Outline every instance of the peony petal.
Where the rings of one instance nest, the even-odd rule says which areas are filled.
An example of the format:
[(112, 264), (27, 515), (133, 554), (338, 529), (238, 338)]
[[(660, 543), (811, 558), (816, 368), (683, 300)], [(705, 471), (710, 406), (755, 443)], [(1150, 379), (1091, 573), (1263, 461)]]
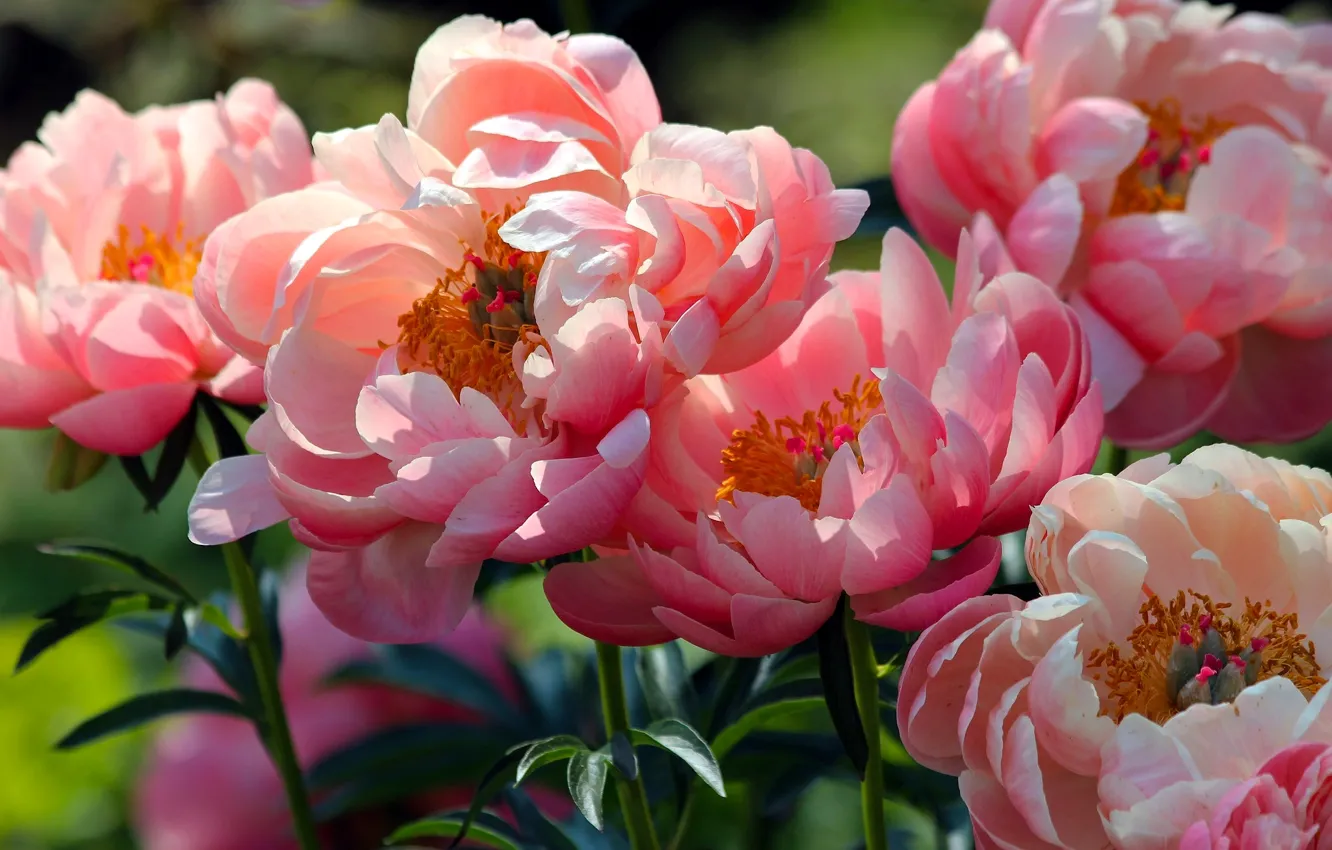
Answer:
[(289, 514), (275, 496), (269, 478), (268, 460), (259, 454), (222, 459), (208, 468), (200, 480), (188, 508), (189, 538), (194, 544), (208, 546), (232, 542), (288, 518)]
[(128, 456), (143, 454), (165, 439), (186, 413), (193, 402), (198, 387), (192, 382), (166, 384), (152, 384), (102, 393), (74, 404), (51, 416), (51, 424), (83, 446), (109, 454)]
[(677, 637), (659, 622), (652, 611), (660, 602), (632, 557), (622, 556), (602, 559), (589, 563), (566, 562), (555, 567), (546, 576), (544, 586), (547, 597), (554, 611), (567, 626), (586, 637), (622, 646), (643, 646), (667, 642)]
[(940, 562), (932, 564), (917, 579), (889, 590), (869, 595), (852, 597), (852, 605), (858, 619), (874, 625), (906, 631), (920, 630), (933, 624), (960, 602), (983, 593), (997, 574), (1001, 558), (1001, 549), (997, 538), (981, 537), (975, 539), (958, 553)]

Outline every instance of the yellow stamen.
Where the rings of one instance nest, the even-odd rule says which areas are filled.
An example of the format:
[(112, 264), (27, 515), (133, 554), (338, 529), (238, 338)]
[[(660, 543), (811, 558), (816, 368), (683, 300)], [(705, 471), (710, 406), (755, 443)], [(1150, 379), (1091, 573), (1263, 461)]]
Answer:
[(1135, 712), (1159, 724), (1180, 711), (1167, 694), (1166, 671), (1169, 658), (1183, 627), (1196, 628), (1205, 614), (1211, 617), (1210, 627), (1219, 633), (1228, 655), (1239, 655), (1256, 636), (1270, 640), (1263, 650), (1258, 682), (1272, 677), (1285, 677), (1310, 698), (1327, 681), (1320, 674), (1313, 644), (1299, 629), (1298, 615), (1273, 613), (1270, 601), (1260, 603), (1246, 600), (1243, 612), (1231, 614), (1232, 603), (1214, 603), (1208, 596), (1191, 590), (1181, 592), (1167, 605), (1153, 594), (1140, 608), (1141, 623), (1129, 634), (1127, 654), (1115, 643), (1089, 653), (1087, 666), (1094, 678), (1104, 683), (1109, 694), (1101, 711), (1118, 721)]
[(1210, 117), (1185, 119), (1182, 115), (1180, 105), (1171, 98), (1154, 105), (1141, 102), (1135, 104), (1149, 119), (1149, 138), (1135, 160), (1119, 177), (1110, 212), (1111, 216), (1184, 210), (1189, 184), (1195, 169), (1209, 160), (1212, 143), (1235, 125)]
[(834, 402), (824, 402), (817, 411), (806, 411), (799, 420), (787, 416), (772, 423), (762, 412), (755, 411), (755, 423), (751, 428), (734, 430), (729, 446), (722, 451), (723, 481), (716, 495), (716, 499), (732, 501), (734, 492), (742, 491), (771, 496), (793, 496), (808, 510), (817, 511), (821, 495), (821, 476), (836, 449), (848, 441), (859, 457), (858, 435), (862, 427), (883, 405), (877, 382), (864, 382), (856, 375), (848, 392), (833, 390)]
[(446, 271), (430, 292), (416, 300), (409, 311), (398, 318), (402, 371), (429, 370), (441, 376), (457, 396), (466, 386), (490, 396), (520, 434), (524, 432), (529, 417), (522, 412), (523, 392), (513, 360), (513, 348), (521, 342), (528, 349), (547, 346), (531, 312), (532, 296), (544, 255), (516, 251), (506, 244), (497, 232), (514, 211), (507, 206), (502, 214), (486, 217), (486, 237), (479, 254), (463, 244), (465, 260), (460, 267)]
[(122, 225), (118, 228), (118, 239), (106, 242), (102, 253), (101, 279), (112, 281), (131, 281), (158, 286), (191, 296), (193, 280), (201, 259), (200, 240), (185, 239), (183, 224), (178, 226), (174, 238), (160, 235), (146, 226), (141, 229), (141, 239), (137, 244), (131, 245), (129, 227)]

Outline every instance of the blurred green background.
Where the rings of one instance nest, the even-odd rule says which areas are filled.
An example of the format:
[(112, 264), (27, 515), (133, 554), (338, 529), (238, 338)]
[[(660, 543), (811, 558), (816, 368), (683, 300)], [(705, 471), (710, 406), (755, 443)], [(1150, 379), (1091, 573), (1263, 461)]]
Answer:
[[(914, 88), (935, 74), (978, 26), (985, 6), (981, 0), (670, 0), (500, 0), (470, 4), (400, 0), (0, 0), (0, 155), (32, 136), (46, 112), (63, 107), (82, 86), (96, 87), (130, 108), (210, 96), (244, 75), (270, 79), (313, 131), (373, 123), (385, 112), (403, 113), (415, 48), (434, 28), (462, 12), (481, 12), (504, 20), (530, 16), (549, 31), (590, 28), (620, 35), (640, 52), (656, 83), (666, 119), (733, 129), (766, 123), (823, 157), (840, 185), (853, 185), (887, 173), (893, 118)], [(35, 553), (35, 543), (69, 537), (105, 539), (147, 557), (203, 592), (222, 585), (225, 575), (216, 554), (193, 547), (185, 538), (184, 510), (195, 479), (187, 472), (158, 513), (149, 514), (114, 462), (75, 494), (43, 491), (51, 434), (0, 432), (0, 766), (0, 850), (134, 847), (125, 820), (143, 736), (118, 739), (69, 754), (51, 753), (50, 745), (76, 722), (171, 674), (149, 644), (107, 628), (94, 629), (63, 644), (19, 677), (8, 676), (35, 611), (59, 601), (77, 587), (117, 580), (88, 566)], [(827, 783), (810, 793), (782, 847), (839, 846), (833, 836), (857, 825), (855, 788)], [(520, 652), (579, 640), (545, 612), (539, 586), (530, 582), (504, 587), (490, 600), (496, 614), (518, 633)], [(846, 242), (835, 259), (838, 267), (874, 267), (879, 245), (873, 235)], [(1332, 445), (1321, 438), (1279, 452), (1302, 462), (1325, 465)], [(294, 547), (276, 530), (262, 543), (271, 560), (279, 560)]]

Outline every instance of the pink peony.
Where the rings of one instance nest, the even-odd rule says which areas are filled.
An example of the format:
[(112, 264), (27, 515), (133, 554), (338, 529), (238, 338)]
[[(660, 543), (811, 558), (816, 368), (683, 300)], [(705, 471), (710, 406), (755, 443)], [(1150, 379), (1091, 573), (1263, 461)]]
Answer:
[[(288, 850), (296, 846), (280, 780), (252, 725), (241, 719), (199, 714), (169, 724), (157, 738), (136, 793), (136, 830), (146, 850)], [(280, 622), (284, 644), (281, 688), (299, 760), (307, 767), (360, 738), (395, 725), (432, 721), (466, 722), (480, 719), (468, 710), (425, 697), (370, 686), (324, 688), (322, 679), (345, 663), (368, 656), (371, 648), (333, 628), (312, 604), (297, 573), (283, 590)], [(455, 653), (509, 694), (517, 693), (504, 659), (501, 635), (474, 610), (455, 632), (439, 643), (442, 649)], [(357, 814), (327, 827), (341, 839), (360, 840), (368, 846), (381, 840), (392, 824), (375, 822), (368, 812), (358, 834)], [(223, 691), (225, 686), (201, 659), (191, 658), (183, 676), (190, 687)], [(445, 802), (466, 804), (466, 792), (421, 803), (420, 815)]]
[[(545, 582), (549, 599), (566, 624), (597, 639), (627, 644), (651, 643), (677, 636), (726, 655), (768, 654), (810, 636), (830, 614), (840, 593), (848, 592), (857, 615), (867, 622), (899, 629), (923, 629), (956, 604), (988, 588), (1000, 561), (996, 535), (1022, 527), (1029, 509), (1056, 481), (1091, 468), (1100, 440), (1100, 405), (1077, 320), (1039, 281), (1018, 272), (983, 283), (966, 235), (951, 306), (924, 252), (898, 230), (885, 236), (881, 273), (839, 273), (796, 330), (770, 357), (725, 376), (691, 378), (653, 411), (650, 480), (626, 516), (625, 525), (636, 542), (630, 556), (556, 567)], [(965, 546), (959, 553), (933, 564), (932, 551)]]
[(1224, 794), (1207, 818), (1196, 822), (1184, 833), (1179, 850), (1240, 850), (1251, 847), (1267, 850), (1323, 850), (1332, 842), (1332, 837), (1320, 838), (1332, 817), (1328, 804), (1332, 788), (1332, 744), (1308, 742), (1288, 746), (1269, 759), (1253, 778), (1237, 784)]
[(724, 134), (701, 126), (661, 125), (639, 140), (624, 180), (630, 199), (626, 207), (570, 191), (536, 195), (504, 228), (505, 239), (522, 250), (550, 252), (547, 279), (569, 305), (610, 294), (633, 301), (636, 309), (664, 328), (666, 356), (673, 367), (685, 376), (733, 371), (753, 364), (791, 334), (809, 305), (827, 288), (827, 266), (835, 243), (852, 235), (869, 204), (865, 191), (834, 189), (826, 165), (808, 150), (795, 149), (769, 127)]
[(198, 389), (244, 404), (262, 400), (260, 373), (220, 342), (200, 316), (190, 292), (204, 238), (224, 220), (264, 199), (308, 184), (312, 178), (311, 153), (301, 123), (266, 83), (246, 79), (216, 99), (128, 114), (104, 96), (84, 91), (65, 112), (49, 116), (39, 133), (40, 143), (24, 143), (0, 174), (0, 378), (0, 426), (30, 428), (54, 425), (87, 448), (129, 456), (147, 451), (167, 435), (188, 409)]
[(1231, 440), (1293, 440), (1314, 433), (1332, 418), (1332, 289), (1332, 136), (1325, 103), (1332, 88), (1332, 27), (1296, 27), (1275, 17), (1197, 3), (1058, 0), (993, 0), (982, 29), (935, 80), (918, 90), (899, 118), (893, 146), (894, 179), (905, 209), (930, 242), (947, 250), (974, 215), (998, 266), (1013, 265), (1056, 286), (1080, 314), (1092, 345), (1094, 369), (1105, 390), (1107, 436), (1126, 446), (1167, 447), (1205, 427)]
[[(254, 425), (249, 442), (264, 455), (223, 461), (202, 481), (190, 514), (196, 542), (219, 543), (288, 517), (295, 536), (317, 550), (308, 573), (312, 596), (334, 624), (366, 640), (420, 641), (452, 627), (465, 610), (485, 558), (531, 562), (608, 540), (645, 478), (650, 408), (669, 384), (664, 349), (679, 350), (676, 322), (644, 287), (606, 286), (573, 299), (558, 283), (572, 258), (551, 241), (546, 217), (531, 214), (538, 199), (562, 199), (561, 211), (587, 222), (634, 204), (703, 215), (684, 245), (656, 251), (677, 275), (705, 291), (672, 295), (671, 305), (712, 292), (729, 322), (747, 327), (718, 344), (740, 356), (760, 345), (771, 316), (762, 310), (779, 275), (798, 294), (816, 290), (829, 246), (804, 248), (781, 273), (772, 242), (742, 240), (720, 220), (732, 216), (758, 231), (772, 231), (803, 202), (805, 184), (773, 165), (772, 180), (754, 189), (767, 148), (692, 128), (660, 127), (655, 101), (637, 59), (623, 43), (602, 36), (548, 37), (526, 21), (504, 27), (481, 18), (462, 18), (436, 32), (418, 55), (406, 128), (388, 116), (376, 127), (315, 138), (316, 157), (337, 180), (257, 206), (209, 239), (199, 277), (199, 304), (218, 333), (257, 361), (265, 358), (269, 412)], [(657, 135), (719, 139), (727, 151), (688, 198), (648, 197), (639, 169), (670, 171), (680, 163), (654, 151)], [(746, 197), (718, 195), (743, 177), (752, 185)], [(831, 190), (811, 171), (809, 194), (818, 199)], [(694, 237), (730, 244), (709, 257)], [(612, 270), (605, 257), (589, 259), (582, 271)], [(786, 147), (790, 170), (807, 159)]]
[[(1316, 654), (1332, 635), (1332, 553), (1320, 520), (1332, 503), (1332, 479), (1325, 473), (1258, 457), (1232, 446), (1216, 445), (1195, 451), (1176, 467), (1163, 455), (1135, 463), (1118, 476), (1079, 476), (1057, 484), (1035, 510), (1028, 536), (1028, 565), (1045, 595), (1027, 604), (1007, 595), (969, 599), (925, 632), (909, 654), (901, 679), (897, 716), (907, 750), (923, 765), (959, 776), (979, 846), (1010, 848), (1121, 848), (1125, 850), (1173, 850), (1194, 821), (1210, 820), (1227, 794), (1252, 779), (1283, 748), (1302, 741), (1332, 742), (1332, 716), (1325, 713), (1327, 661)], [(1235, 802), (1231, 813), (1241, 818), (1266, 807), (1280, 814), (1279, 794), (1255, 785), (1249, 803)]]

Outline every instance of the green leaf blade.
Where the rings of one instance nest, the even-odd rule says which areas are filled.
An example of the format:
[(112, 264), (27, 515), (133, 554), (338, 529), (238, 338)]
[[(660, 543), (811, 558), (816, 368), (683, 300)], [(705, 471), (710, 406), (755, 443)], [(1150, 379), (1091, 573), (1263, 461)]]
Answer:
[(570, 735), (558, 735), (534, 742), (525, 750), (518, 764), (514, 781), (516, 785), (521, 783), (529, 774), (548, 764), (571, 758), (578, 753), (587, 751), (588, 747), (579, 739)]
[(254, 719), (245, 707), (233, 698), (217, 692), (186, 689), (171, 689), (136, 696), (84, 722), (69, 733), (56, 744), (56, 749), (67, 750), (82, 746), (113, 734), (129, 731), (159, 718), (181, 712), (199, 712), (229, 715)]
[(726, 793), (719, 762), (712, 750), (695, 729), (679, 719), (665, 719), (653, 723), (646, 730), (633, 729), (634, 738), (640, 743), (656, 746), (671, 753), (683, 761), (713, 790), (721, 797), (725, 797)]
[(604, 791), (611, 761), (610, 756), (603, 752), (584, 751), (576, 754), (569, 761), (567, 776), (568, 788), (576, 806), (585, 818), (599, 831), (604, 830), (603, 805)]

